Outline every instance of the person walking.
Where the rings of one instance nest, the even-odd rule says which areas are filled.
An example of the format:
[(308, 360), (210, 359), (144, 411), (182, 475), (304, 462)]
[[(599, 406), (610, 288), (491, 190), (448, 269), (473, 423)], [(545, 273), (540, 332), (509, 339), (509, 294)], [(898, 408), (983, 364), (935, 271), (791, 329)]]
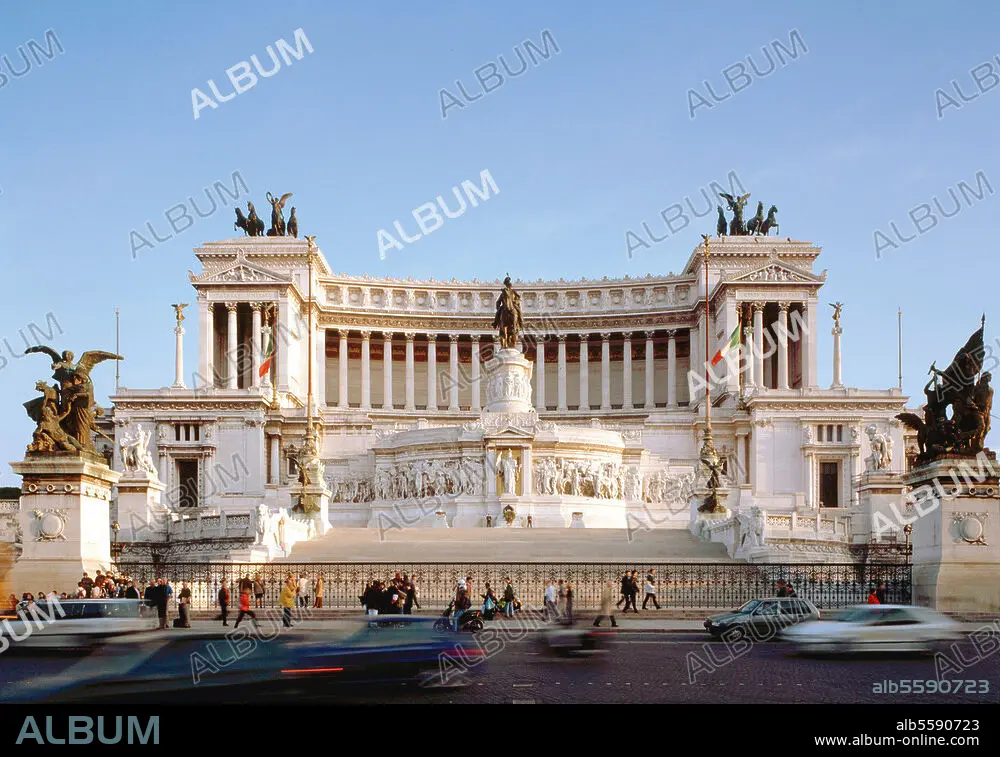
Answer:
[(882, 604), (878, 598), (876, 588), (872, 587), (869, 594), (867, 598), (867, 604), (872, 605)]
[(305, 608), (308, 606), (309, 592), (309, 582), (305, 575), (300, 573), (298, 579), (297, 593), (298, 605), (299, 608)]
[(282, 610), (282, 616), (283, 626), (287, 628), (292, 626), (291, 620), (292, 614), (292, 610), (295, 605), (296, 589), (295, 582), (290, 579), (285, 582), (280, 595), (278, 603)]
[(574, 591), (571, 584), (567, 583), (566, 586), (565, 614), (564, 618), (567, 625), (573, 625), (574, 623), (573, 615)]
[(508, 576), (505, 580), (505, 586), (503, 595), (504, 611), (506, 617), (511, 618), (514, 616), (516, 597), (510, 578)]
[(313, 605), (314, 609), (322, 609), (324, 586), (324, 582), (322, 574), (320, 574), (315, 583), (314, 590), (315, 600)]
[(409, 579), (405, 587), (405, 596), (403, 608), (403, 614), (410, 615), (414, 606), (416, 606), (419, 610), (420, 606), (417, 600), (417, 593), (416, 586), (413, 579)]
[(777, 582), (776, 596), (780, 598), (787, 596), (787, 592), (786, 583), (783, 579), (779, 579)]
[(179, 614), (178, 621), (178, 626), (184, 628), (191, 628), (190, 619), (190, 605), (192, 597), (192, 593), (187, 582), (182, 582), (182, 588), (178, 596), (178, 610)]
[(264, 585), (258, 573), (252, 584), (255, 601), (255, 608), (264, 608)]
[(887, 604), (887, 593), (886, 586), (885, 582), (879, 582), (876, 590), (875, 591), (876, 596), (880, 604)]
[(230, 600), (229, 591), (224, 582), (220, 586), (217, 597), (218, 602), (220, 609), (220, 615), (223, 626), (228, 626), (228, 608)]
[(797, 597), (797, 594), (791, 582), (789, 580), (786, 584), (786, 594), (785, 596), (790, 598), (793, 597)]
[(250, 607), (250, 587), (245, 585), (241, 591), (239, 603), (239, 612), (235, 623), (234, 628), (238, 627), (244, 616), (249, 616), (253, 621), (255, 626), (259, 627), (255, 614)]
[(658, 611), (660, 608), (656, 595), (656, 591), (655, 580), (652, 575), (647, 575), (644, 590), (645, 594), (642, 609), (646, 610), (648, 602), (651, 600)]
[(625, 608), (623, 612), (627, 613), (629, 610), (630, 605), (634, 613), (638, 614), (638, 610), (636, 604), (637, 596), (639, 588), (638, 586), (637, 571), (633, 570), (629, 575), (628, 579)]
[(157, 612), (159, 624), (159, 629), (164, 630), (168, 628), (167, 617), (167, 605), (169, 597), (166, 591), (167, 587), (163, 578), (159, 578), (153, 592), (153, 598)]
[(554, 582), (551, 578), (544, 593), (544, 602), (546, 614), (546, 620), (552, 621), (558, 616), (558, 612), (556, 604), (557, 598), (557, 590)]
[(564, 582), (561, 578), (557, 583), (557, 608), (558, 616), (561, 617), (565, 614), (566, 591)]
[(601, 618), (608, 617), (612, 627), (617, 627), (617, 623), (613, 613), (612, 605), (613, 589), (614, 585), (612, 581), (608, 581), (602, 593), (601, 598), (600, 613), (595, 619), (593, 625), (596, 627), (600, 626)]

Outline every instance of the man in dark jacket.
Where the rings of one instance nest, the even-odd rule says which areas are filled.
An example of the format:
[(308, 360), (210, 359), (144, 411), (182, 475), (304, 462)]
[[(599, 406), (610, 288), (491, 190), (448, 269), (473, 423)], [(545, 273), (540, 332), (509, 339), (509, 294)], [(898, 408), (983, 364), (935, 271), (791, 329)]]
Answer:
[(159, 622), (159, 629), (168, 629), (167, 616), (167, 606), (169, 597), (165, 580), (161, 577), (154, 588), (153, 598), (153, 602), (157, 610)]
[(627, 598), (624, 612), (627, 612), (630, 604), (634, 613), (638, 614), (638, 610), (636, 604), (637, 596), (639, 589), (637, 574), (637, 571), (633, 570), (629, 577), (629, 582)]
[(220, 609), (221, 618), (223, 626), (227, 626), (228, 611), (228, 607), (230, 600), (230, 594), (224, 582), (220, 587), (217, 597)]
[(138, 590), (135, 585), (135, 581), (130, 581), (128, 587), (125, 591), (124, 598), (129, 599), (139, 599), (140, 597)]
[(876, 597), (878, 598), (880, 604), (887, 604), (887, 592), (885, 582), (879, 582), (878, 586), (875, 592)]
[(777, 587), (776, 596), (780, 598), (788, 596), (786, 585), (786, 582), (782, 579), (777, 580)]

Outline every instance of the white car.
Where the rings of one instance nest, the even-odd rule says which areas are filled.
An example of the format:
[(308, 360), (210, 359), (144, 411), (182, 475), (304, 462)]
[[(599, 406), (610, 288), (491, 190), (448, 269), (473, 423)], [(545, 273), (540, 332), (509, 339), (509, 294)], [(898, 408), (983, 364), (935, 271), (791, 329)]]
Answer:
[(6, 614), (0, 626), (0, 649), (35, 648), (73, 649), (88, 648), (109, 638), (132, 633), (151, 631), (158, 628), (158, 620), (155, 608), (149, 607), (144, 600), (126, 599), (67, 599), (40, 602), (32, 607), (20, 606), (16, 614)]
[(807, 622), (782, 631), (781, 638), (796, 644), (800, 652), (930, 652), (939, 644), (960, 639), (959, 624), (942, 614), (927, 608), (914, 606), (873, 604), (857, 606), (849, 609), (835, 620)]

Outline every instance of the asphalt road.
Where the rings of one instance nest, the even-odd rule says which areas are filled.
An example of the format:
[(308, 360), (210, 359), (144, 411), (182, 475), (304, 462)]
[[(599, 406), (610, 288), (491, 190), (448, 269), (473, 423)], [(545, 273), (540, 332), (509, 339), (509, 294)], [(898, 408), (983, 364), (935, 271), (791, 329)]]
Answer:
[[(725, 645), (699, 633), (631, 633), (624, 631), (608, 636), (605, 653), (585, 658), (559, 658), (539, 648), (535, 633), (518, 640), (505, 640), (501, 648), (494, 641), (487, 645), (494, 650), (488, 659), (459, 676), (468, 682), (463, 687), (429, 691), (410, 684), (370, 689), (351, 687), (343, 702), (511, 703), (887, 703), (1000, 703), (1000, 653), (989, 655), (964, 670), (947, 672), (947, 679), (978, 682), (956, 692), (929, 694), (876, 693), (874, 686), (886, 681), (937, 679), (933, 656), (898, 656), (802, 657), (794, 655), (790, 646), (784, 642), (758, 643), (733, 660)], [(80, 658), (46, 655), (0, 655), (0, 680), (5, 691), (34, 676), (57, 673), (78, 662)], [(959, 643), (967, 661), (977, 656), (968, 640)], [(986, 681), (987, 693), (968, 693), (965, 688), (980, 690)]]

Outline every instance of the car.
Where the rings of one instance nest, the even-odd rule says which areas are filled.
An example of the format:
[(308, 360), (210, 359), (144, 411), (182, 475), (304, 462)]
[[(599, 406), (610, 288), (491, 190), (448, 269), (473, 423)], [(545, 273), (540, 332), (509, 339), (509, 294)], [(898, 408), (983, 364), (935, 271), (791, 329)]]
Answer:
[(604, 652), (606, 647), (605, 640), (613, 633), (589, 626), (578, 626), (565, 623), (550, 623), (539, 629), (536, 638), (538, 645), (544, 651), (559, 656), (588, 656)]
[(430, 689), (445, 689), (469, 684), (470, 677), (485, 669), (485, 653), (476, 644), (434, 631), (433, 619), (408, 616), (373, 616), (358, 621), (346, 635), (322, 631), (285, 630), (274, 622), (228, 632), (196, 630), (182, 634), (158, 631), (123, 638), (98, 648), (80, 662), (56, 675), (27, 680), (0, 699), (18, 702), (137, 703), (249, 703), (304, 696), (311, 702), (326, 700), (333, 702), (356, 697), (364, 686), (407, 683)]
[(6, 615), (0, 626), (0, 646), (16, 650), (43, 649), (75, 650), (86, 649), (123, 635), (148, 631), (157, 628), (158, 621), (155, 609), (148, 606), (142, 599), (66, 599), (45, 601), (30, 605), (22, 602), (15, 615)]
[(937, 645), (961, 638), (959, 624), (948, 617), (928, 608), (904, 605), (873, 604), (852, 607), (835, 620), (805, 623), (783, 631), (782, 638), (796, 644), (798, 651), (806, 653), (873, 652), (932, 652)]
[(739, 628), (759, 640), (776, 639), (780, 630), (802, 622), (819, 620), (821, 616), (820, 610), (813, 604), (807, 600), (795, 597), (763, 598), (749, 601), (739, 608), (726, 613), (714, 615), (705, 620), (704, 626), (712, 636), (718, 638), (731, 629)]

